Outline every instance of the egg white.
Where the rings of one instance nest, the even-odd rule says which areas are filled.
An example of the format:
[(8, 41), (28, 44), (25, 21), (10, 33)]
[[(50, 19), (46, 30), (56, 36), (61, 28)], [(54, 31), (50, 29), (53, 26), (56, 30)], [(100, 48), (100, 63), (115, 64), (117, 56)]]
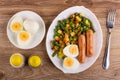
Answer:
[[(76, 58), (66, 57), (63, 61), (63, 66), (65, 69), (74, 70), (78, 68), (80, 64), (79, 62)], [(66, 66), (64, 63), (64, 61), (68, 58), (69, 58), (73, 60), (73, 65), (69, 66)]]
[(27, 33), (29, 34), (29, 39), (26, 41), (22, 41), (19, 36), (20, 36), (20, 34), (21, 32), (25, 32), (27, 31), (20, 31), (17, 35), (17, 39), (18, 45), (22, 46), (26, 46), (30, 43), (31, 39), (31, 35), (28, 31)]
[(31, 34), (35, 34), (39, 29), (39, 23), (37, 21), (30, 19), (26, 19), (23, 23), (23, 25), (26, 31), (30, 32)]
[[(77, 57), (79, 55), (78, 46), (74, 44), (73, 44), (66, 46), (63, 50), (63, 52), (66, 56), (71, 57)], [(72, 54), (69, 50), (69, 49), (71, 46), (75, 46), (77, 48), (77, 52), (74, 54)]]
[(22, 17), (18, 16), (15, 16), (17, 17), (13, 17), (15, 18), (11, 21), (10, 28), (12, 32), (17, 32), (11, 29), (13, 28), (11, 26), (15, 23), (17, 22), (21, 24), (22, 30), (23, 28), (23, 21)]

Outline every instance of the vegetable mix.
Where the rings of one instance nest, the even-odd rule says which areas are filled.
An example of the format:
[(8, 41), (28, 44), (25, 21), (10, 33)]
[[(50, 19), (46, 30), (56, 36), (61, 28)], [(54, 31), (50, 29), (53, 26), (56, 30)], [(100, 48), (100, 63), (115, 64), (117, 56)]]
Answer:
[(85, 33), (88, 29), (92, 29), (94, 33), (95, 31), (93, 28), (93, 26), (90, 20), (82, 15), (81, 13), (75, 13), (71, 15), (66, 19), (65, 19), (58, 21), (58, 23), (55, 28), (54, 31), (54, 38), (51, 42), (51, 46), (53, 51), (54, 51), (52, 55), (54, 57), (56, 55), (59, 57), (57, 58), (64, 59), (66, 57), (63, 53), (63, 51), (64, 47), (70, 44), (78, 44), (78, 36), (81, 34), (85, 34)]

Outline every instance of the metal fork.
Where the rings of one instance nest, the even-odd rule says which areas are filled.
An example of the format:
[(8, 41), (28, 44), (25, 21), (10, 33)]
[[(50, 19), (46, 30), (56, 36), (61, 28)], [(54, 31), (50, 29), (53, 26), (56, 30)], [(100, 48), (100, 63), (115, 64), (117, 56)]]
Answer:
[(109, 68), (109, 65), (110, 61), (109, 63), (110, 50), (110, 45), (111, 35), (111, 31), (114, 26), (115, 21), (116, 11), (115, 9), (110, 9), (108, 13), (106, 24), (108, 31), (107, 41), (106, 46), (105, 52), (103, 60), (103, 64), (101, 65), (103, 65), (103, 69), (105, 69), (105, 70)]

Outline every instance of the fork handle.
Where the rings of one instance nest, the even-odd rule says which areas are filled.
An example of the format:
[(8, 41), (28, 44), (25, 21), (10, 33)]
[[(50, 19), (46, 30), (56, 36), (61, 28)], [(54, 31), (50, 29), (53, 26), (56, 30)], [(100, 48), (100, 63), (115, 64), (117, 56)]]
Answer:
[(108, 33), (107, 42), (105, 52), (103, 60), (103, 64), (101, 65), (103, 65), (103, 69), (105, 69), (105, 70), (109, 68), (109, 64), (110, 64), (109, 60), (111, 59), (109, 59), (110, 53), (110, 46), (111, 34), (111, 30), (109, 30)]

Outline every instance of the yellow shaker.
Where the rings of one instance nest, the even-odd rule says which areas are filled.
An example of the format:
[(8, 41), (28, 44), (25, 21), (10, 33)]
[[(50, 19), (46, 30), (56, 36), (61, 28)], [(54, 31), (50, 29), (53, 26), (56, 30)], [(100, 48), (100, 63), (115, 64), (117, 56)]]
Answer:
[(29, 57), (28, 62), (28, 63), (30, 66), (36, 68), (34, 67), (39, 67), (41, 63), (41, 59), (40, 56), (34, 55), (33, 55)]
[(10, 65), (14, 67), (15, 68), (20, 68), (24, 66), (25, 62), (25, 58), (22, 54), (18, 53), (16, 53), (12, 54), (12, 56), (10, 58)]

